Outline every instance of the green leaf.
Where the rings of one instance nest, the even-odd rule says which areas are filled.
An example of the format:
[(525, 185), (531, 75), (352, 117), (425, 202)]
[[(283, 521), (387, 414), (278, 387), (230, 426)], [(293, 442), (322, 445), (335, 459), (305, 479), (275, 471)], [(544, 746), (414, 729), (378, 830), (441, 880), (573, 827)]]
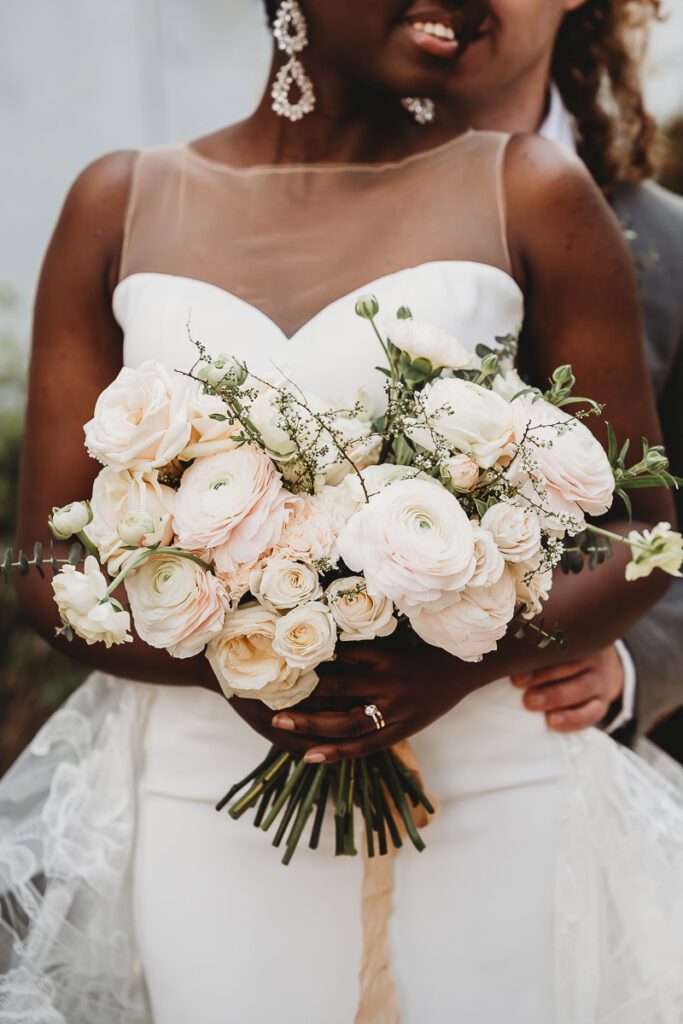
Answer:
[(218, 413), (210, 414), (209, 418), (216, 421), (223, 422), (228, 420), (228, 416)]
[(74, 567), (78, 565), (83, 555), (84, 550), (82, 546), (79, 542), (76, 542), (71, 545), (68, 556), (68, 563)]
[(616, 461), (618, 450), (618, 444), (615, 432), (612, 425), (608, 421), (607, 425), (608, 441), (608, 458), (610, 465), (614, 466)]
[(619, 454), (618, 461), (622, 466), (624, 463), (630, 447), (630, 439), (627, 439), (624, 443)]
[(20, 576), (25, 577), (29, 575), (30, 569), (30, 564), (28, 559), (26, 555), (21, 551), (20, 551), (18, 555), (18, 569)]

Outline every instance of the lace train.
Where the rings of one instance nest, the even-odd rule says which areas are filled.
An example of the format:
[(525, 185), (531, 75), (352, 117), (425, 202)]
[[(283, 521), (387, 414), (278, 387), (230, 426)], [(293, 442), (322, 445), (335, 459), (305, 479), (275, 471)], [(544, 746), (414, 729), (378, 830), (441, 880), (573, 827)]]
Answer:
[(0, 1024), (152, 1024), (133, 939), (131, 885), (141, 736), (150, 695), (147, 688), (95, 673), (47, 723), (5, 777), (0, 788), (0, 970)]

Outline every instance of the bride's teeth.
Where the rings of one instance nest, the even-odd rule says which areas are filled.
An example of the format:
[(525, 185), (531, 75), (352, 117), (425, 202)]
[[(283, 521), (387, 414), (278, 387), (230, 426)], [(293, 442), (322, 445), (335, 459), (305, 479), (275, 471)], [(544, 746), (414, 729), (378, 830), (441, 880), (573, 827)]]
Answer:
[(413, 26), (416, 30), (421, 31), (447, 41), (455, 41), (455, 34), (453, 29), (449, 26), (444, 25), (440, 23), (430, 23), (414, 22)]

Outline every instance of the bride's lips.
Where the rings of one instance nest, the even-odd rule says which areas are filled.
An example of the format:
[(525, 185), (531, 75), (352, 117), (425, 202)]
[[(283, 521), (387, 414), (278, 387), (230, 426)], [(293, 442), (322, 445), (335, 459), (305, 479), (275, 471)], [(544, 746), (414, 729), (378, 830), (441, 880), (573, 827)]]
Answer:
[(437, 8), (414, 10), (402, 22), (403, 29), (418, 47), (429, 54), (446, 59), (453, 58), (460, 48), (460, 43), (456, 36), (453, 24), (453, 14)]

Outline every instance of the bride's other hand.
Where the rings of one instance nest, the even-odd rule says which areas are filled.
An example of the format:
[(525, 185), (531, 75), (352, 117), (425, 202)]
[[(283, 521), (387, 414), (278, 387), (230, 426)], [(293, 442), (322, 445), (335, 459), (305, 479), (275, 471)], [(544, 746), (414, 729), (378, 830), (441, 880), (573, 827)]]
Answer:
[(550, 666), (512, 677), (513, 684), (525, 691), (523, 698), (525, 707), (530, 711), (544, 712), (549, 728), (562, 732), (572, 732), (598, 725), (606, 716), (612, 703), (624, 693), (625, 677), (623, 664), (615, 645), (611, 645), (596, 654), (573, 662)]

